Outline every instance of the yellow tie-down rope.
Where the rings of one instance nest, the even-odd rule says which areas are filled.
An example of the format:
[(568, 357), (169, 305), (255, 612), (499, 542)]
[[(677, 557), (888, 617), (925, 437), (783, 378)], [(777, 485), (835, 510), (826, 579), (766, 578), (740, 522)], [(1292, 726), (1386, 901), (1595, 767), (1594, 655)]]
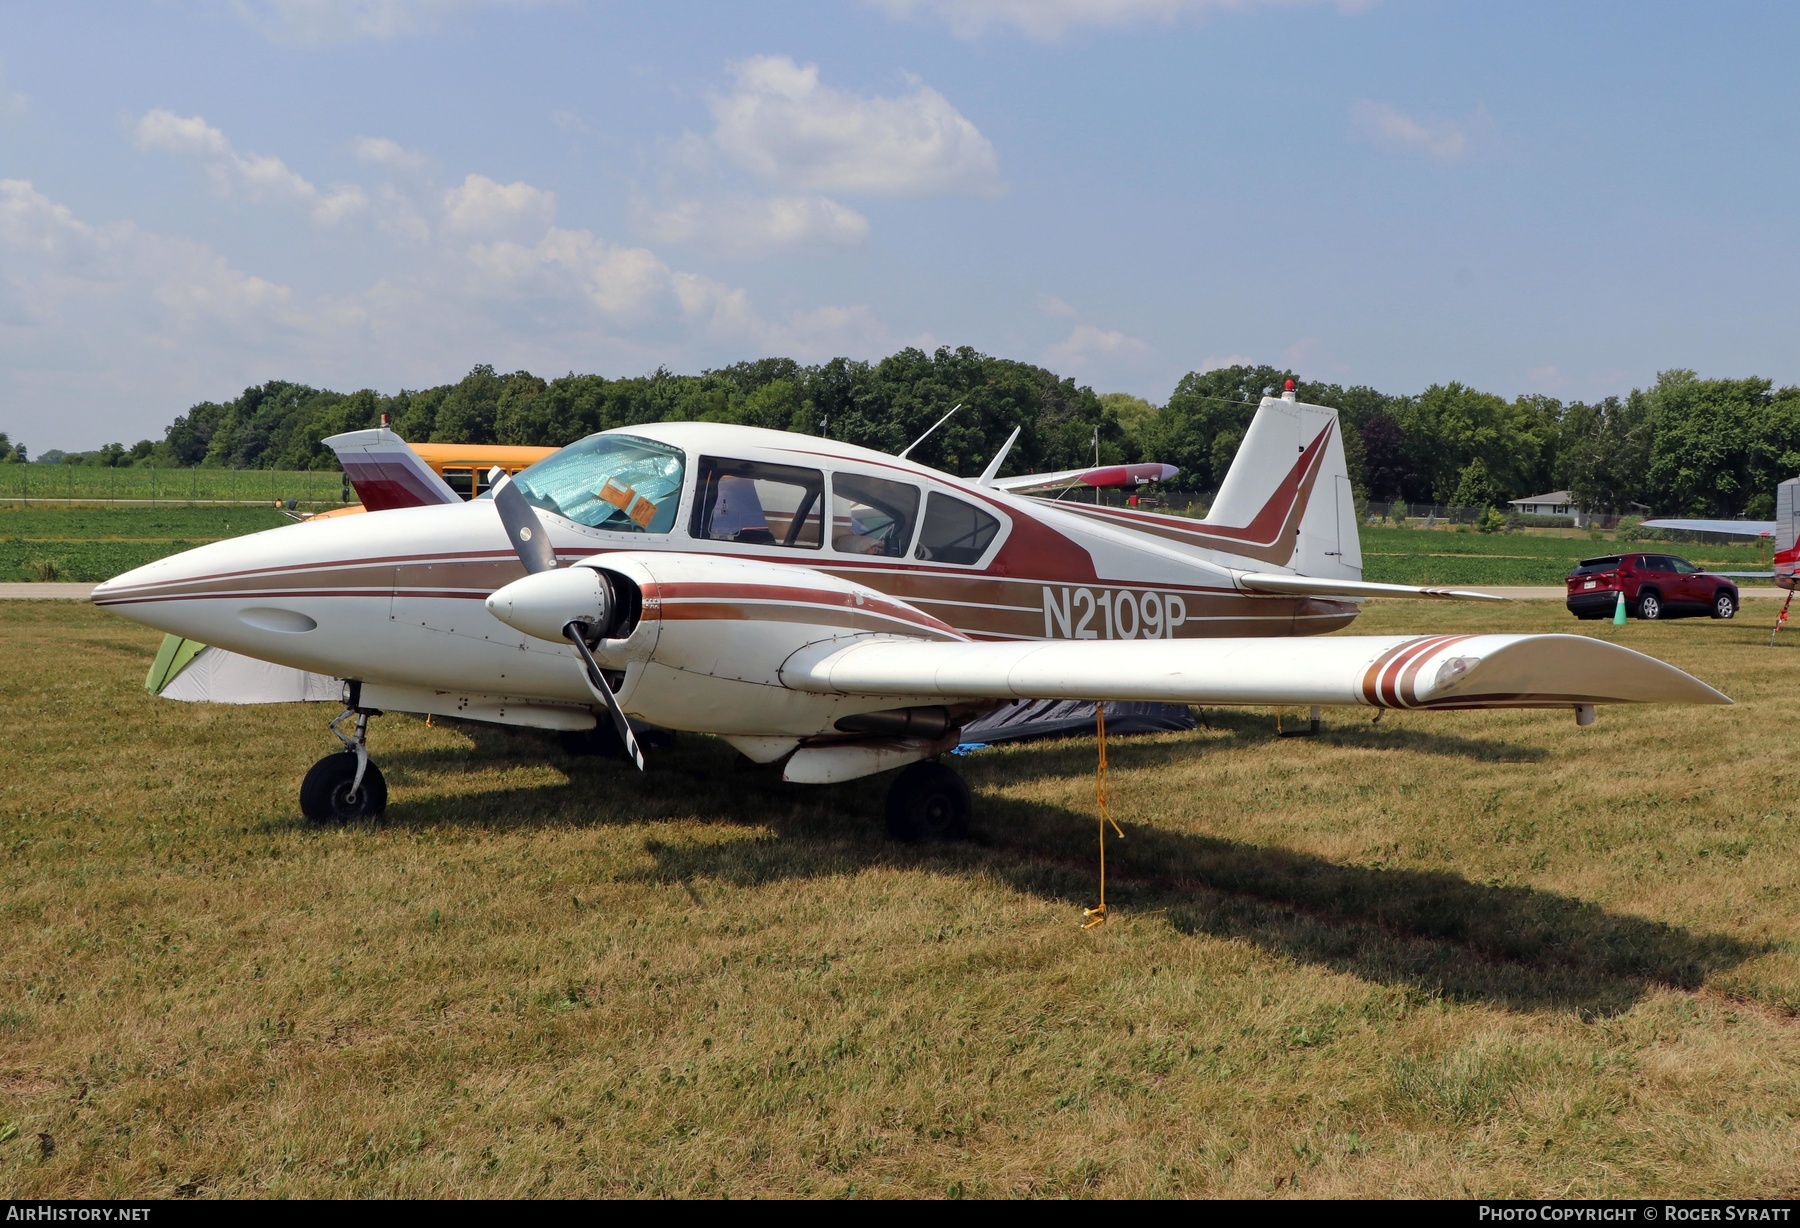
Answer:
[(1121, 840), (1124, 834), (1110, 814), (1107, 801), (1106, 782), (1107, 765), (1104, 715), (1104, 701), (1096, 703), (1096, 721), (1098, 752), (1097, 775), (1097, 803), (1099, 815), (1099, 901), (1096, 907), (1084, 910), (1085, 921), (1081, 928), (1085, 930), (1102, 924), (1107, 920), (1108, 910), (1105, 895), (1105, 834), (1109, 823)]

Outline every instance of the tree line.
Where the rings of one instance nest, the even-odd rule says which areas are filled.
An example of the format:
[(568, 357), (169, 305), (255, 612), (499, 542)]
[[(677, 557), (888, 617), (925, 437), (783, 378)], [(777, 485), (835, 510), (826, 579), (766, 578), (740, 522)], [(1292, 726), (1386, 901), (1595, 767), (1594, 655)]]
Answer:
[[(341, 393), (278, 380), (246, 390), (232, 401), (199, 403), (175, 419), (162, 437), (76, 455), (44, 453), (40, 461), (117, 466), (333, 469), (337, 461), (321, 441), (334, 433), (376, 426), (383, 416), (408, 440), (558, 446), (596, 431), (656, 421), (693, 419), (813, 433), (896, 453), (959, 402), (964, 408), (912, 454), (922, 462), (965, 475), (979, 472), (1016, 426), (1021, 433), (1004, 472), (1050, 471), (1101, 462), (1156, 460), (1181, 466), (1177, 490), (1216, 490), (1265, 390), (1280, 390), (1292, 372), (1268, 366), (1236, 366), (1185, 375), (1162, 406), (1120, 392), (1105, 394), (1032, 364), (946, 347), (929, 354), (912, 347), (875, 362), (838, 358), (812, 366), (772, 357), (687, 375), (666, 370), (625, 378), (570, 374), (554, 379), (478, 365), (458, 382), (418, 391)], [(1800, 390), (1759, 379), (1702, 379), (1690, 370), (1661, 373), (1653, 387), (1590, 403), (1527, 394), (1510, 400), (1451, 381), (1406, 396), (1299, 379), (1298, 399), (1339, 409), (1352, 481), (1364, 499), (1479, 507), (1564, 488), (1592, 510), (1652, 509), (1663, 514), (1768, 517), (1776, 482), (1800, 473)], [(27, 459), (24, 447), (0, 437), (0, 462)]]

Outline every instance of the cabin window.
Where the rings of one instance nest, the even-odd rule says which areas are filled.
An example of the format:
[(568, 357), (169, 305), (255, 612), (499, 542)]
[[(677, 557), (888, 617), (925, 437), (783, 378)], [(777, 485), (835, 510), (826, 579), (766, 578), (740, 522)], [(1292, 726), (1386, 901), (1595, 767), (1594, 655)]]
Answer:
[(973, 564), (978, 562), (1000, 529), (1000, 521), (975, 505), (934, 491), (929, 497), (915, 557), (923, 560), (961, 564)]
[(897, 558), (904, 557), (912, 538), (920, 501), (920, 489), (910, 484), (860, 474), (838, 473), (832, 477), (832, 510), (831, 539), (834, 550), (845, 553)]
[(698, 539), (798, 549), (820, 549), (822, 542), (824, 479), (821, 471), (792, 466), (704, 456), (700, 457), (697, 491), (689, 533)]
[(681, 450), (650, 440), (626, 435), (596, 434), (568, 446), (518, 473), (513, 481), (531, 504), (590, 527), (617, 532), (661, 534), (670, 532), (674, 525), (685, 466)]

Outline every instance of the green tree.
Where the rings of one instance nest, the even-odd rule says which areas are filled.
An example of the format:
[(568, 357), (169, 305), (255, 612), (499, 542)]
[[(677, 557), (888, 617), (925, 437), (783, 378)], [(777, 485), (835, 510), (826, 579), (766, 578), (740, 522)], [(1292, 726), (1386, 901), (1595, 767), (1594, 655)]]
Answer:
[(1561, 425), (1551, 487), (1569, 490), (1577, 506), (1594, 510), (1622, 512), (1647, 499), (1646, 487), (1655, 424), (1650, 398), (1635, 390), (1628, 398), (1608, 397), (1594, 404), (1578, 402), (1567, 407)]
[(505, 383), (490, 364), (479, 364), (451, 389), (437, 409), (430, 440), (434, 442), (477, 443), (484, 444), (496, 442), (495, 428), (499, 402)]
[(1662, 372), (1648, 395), (1654, 426), (1647, 477), (1648, 502), (1665, 514), (1731, 516), (1745, 509), (1749, 502), (1800, 470), (1800, 388), (1774, 389), (1769, 381), (1755, 378), (1701, 380), (1689, 369)]
[(1476, 457), (1465, 466), (1459, 476), (1457, 485), (1449, 502), (1454, 506), (1468, 508), (1492, 508), (1501, 500), (1486, 464), (1480, 457)]

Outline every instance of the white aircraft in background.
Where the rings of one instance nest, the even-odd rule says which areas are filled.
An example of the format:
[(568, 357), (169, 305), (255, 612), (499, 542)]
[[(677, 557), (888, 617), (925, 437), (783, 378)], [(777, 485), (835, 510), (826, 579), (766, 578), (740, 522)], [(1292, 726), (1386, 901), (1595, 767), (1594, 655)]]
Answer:
[[(643, 425), (595, 434), (496, 484), (484, 497), (307, 522), (201, 547), (145, 566), (98, 587), (93, 601), (128, 618), (259, 661), (343, 680), (344, 711), (330, 724), (349, 753), (326, 755), (301, 784), (301, 810), (317, 823), (379, 815), (387, 788), (366, 747), (369, 717), (396, 710), (569, 731), (609, 721), (634, 761), (644, 764), (629, 718), (663, 728), (716, 735), (790, 781), (824, 784), (904, 767), (888, 791), (889, 828), (898, 839), (953, 838), (966, 830), (972, 805), (966, 785), (936, 757), (956, 745), (962, 723), (1011, 699), (1147, 700), (1208, 705), (1571, 709), (1587, 725), (1600, 703), (1731, 701), (1679, 669), (1619, 646), (1575, 635), (1319, 636), (1349, 625), (1365, 596), (1481, 597), (1477, 594), (1362, 582), (1357, 523), (1335, 411), (1266, 396), (1205, 520), (1020, 496), (997, 485), (998, 457), (981, 479), (965, 480), (895, 456), (805, 435), (705, 423)], [(366, 462), (404, 483), (422, 464), (392, 432), (375, 430), (332, 439), (349, 473)]]

